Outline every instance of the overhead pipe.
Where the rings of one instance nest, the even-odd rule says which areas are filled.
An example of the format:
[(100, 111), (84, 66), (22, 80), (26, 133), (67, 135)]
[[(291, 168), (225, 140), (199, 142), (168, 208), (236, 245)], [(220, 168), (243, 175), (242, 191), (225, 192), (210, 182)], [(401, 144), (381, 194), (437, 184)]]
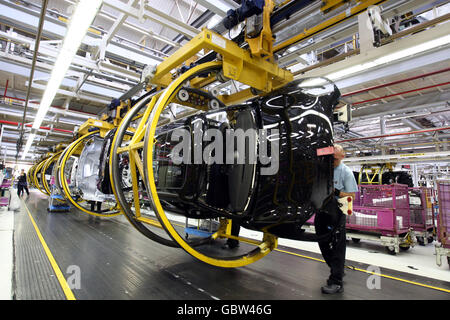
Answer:
[[(427, 145), (435, 145), (444, 144), (450, 143), (450, 140), (446, 140), (432, 141), (429, 140), (430, 137), (421, 137), (421, 138), (401, 140), (402, 139), (393, 140), (389, 140), (385, 141), (385, 147), (392, 148), (396, 148), (409, 147)], [(444, 134), (439, 136), (439, 138), (446, 139), (450, 138), (450, 135), (446, 134)], [(358, 148), (358, 146), (353, 144), (352, 145), (347, 147), (348, 149), (352, 149), (352, 147)], [(380, 146), (371, 144), (371, 147), (379, 148)], [(423, 139), (427, 139), (428, 140), (420, 141)]]
[[(83, 122), (78, 120), (67, 117), (59, 117), (56, 122), (62, 125), (79, 126), (83, 124)], [(11, 108), (6, 107), (6, 109), (0, 102), (0, 114), (7, 115), (14, 117), (14, 119), (7, 119), (13, 121), (19, 121), (15, 119), (19, 117), (21, 118), (21, 112), (10, 112)], [(33, 112), (28, 112), (27, 115), (27, 120), (30, 124), (31, 122), (29, 119), (34, 117), (35, 113)], [(45, 120), (47, 122), (51, 122), (51, 123), (55, 122), (55, 119), (46, 117)]]
[(401, 95), (411, 93), (429, 89), (442, 86), (449, 85), (450, 85), (450, 82), (444, 82), (446, 83), (442, 83), (424, 87), (406, 91), (388, 95), (381, 97), (374, 98), (362, 101), (352, 103), (353, 106), (370, 102), (381, 100), (383, 99)]
[(424, 133), (440, 131), (450, 130), (450, 127), (440, 127), (442, 128), (437, 128), (422, 130), (414, 131), (399, 133), (390, 134), (374, 136), (349, 139), (344, 140), (336, 141), (336, 143), (350, 142), (353, 141), (364, 140), (382, 138), (395, 136), (408, 135)]
[[(14, 140), (3, 137), (2, 142), (2, 148), (10, 149), (15, 147), (16, 143), (16, 140)], [(40, 149), (44, 150), (49, 148), (45, 146), (35, 146), (36, 149)], [(9, 148), (10, 147), (12, 148)]]
[[(394, 144), (403, 143), (424, 142), (437, 142), (438, 141), (430, 140), (434, 137), (430, 136), (415, 136), (417, 137), (412, 136), (408, 136), (403, 138), (401, 137), (385, 140), (385, 144)], [(438, 138), (441, 139), (450, 139), (450, 131), (449, 133), (445, 133), (439, 134)], [(349, 137), (348, 139), (352, 139), (353, 137)], [(360, 138), (358, 137), (354, 137), (355, 138)], [(373, 145), (373, 142), (370, 144)]]
[[(353, 121), (360, 120), (367, 120), (372, 119), (379, 116), (384, 115), (392, 116), (392, 114), (396, 114), (400, 113), (405, 114), (409, 112), (427, 109), (435, 108), (447, 105), (448, 100), (447, 97), (450, 98), (450, 92), (444, 93), (445, 97), (441, 100), (436, 102), (424, 103), (410, 107), (403, 107), (406, 105), (410, 105), (415, 103), (415, 101), (412, 101), (414, 97), (409, 98), (409, 97), (404, 100), (397, 102), (386, 103), (383, 105), (394, 105), (395, 108), (392, 108), (388, 110), (384, 110), (369, 114), (365, 114), (358, 116), (357, 113), (359, 110), (365, 110), (363, 108), (359, 109), (356, 109), (356, 114), (352, 115)], [(420, 100), (425, 101), (423, 97), (432, 99), (431, 93), (426, 93)], [(400, 107), (397, 108), (397, 106), (400, 102)], [(377, 106), (383, 106), (382, 104)]]
[(28, 104), (31, 92), (32, 82), (33, 82), (34, 72), (37, 60), (38, 51), (43, 28), (48, 0), (43, 0), (42, 5), (39, 22), (35, 45), (30, 73), (29, 80), (29, 84), (27, 90), (23, 116), (23, 120), (21, 125), (20, 134), (17, 150), (17, 157), (21, 147), (24, 130), (24, 123), (25, 123)]
[(351, 92), (342, 95), (342, 97), (346, 97), (355, 95), (363, 93), (381, 88), (387, 87), (398, 84), (418, 79), (420, 79), (424, 78), (438, 74), (443, 73), (450, 71), (450, 68), (445, 68), (447, 69), (444, 69), (428, 73), (416, 76), (411, 77), (404, 79), (391, 82), (366, 88)]
[[(81, 111), (70, 109), (66, 109), (60, 106), (53, 106), (53, 105), (50, 107), (62, 110), (68, 111), (71, 113), (75, 116), (78, 115), (75, 113), (78, 113), (87, 115), (95, 117), (97, 116), (97, 114)], [(20, 101), (26, 101), (25, 99), (13, 97), (8, 96), (4, 96), (4, 98)], [(41, 103), (37, 102), (33, 102), (33, 103), (38, 105)]]
[(6, 96), (9, 83), (9, 78), (8, 80), (7, 78), (6, 83), (4, 94), (3, 96), (5, 97)]
[[(64, 129), (54, 128), (53, 129), (49, 127), (41, 126), (40, 129), (44, 130), (55, 131), (74, 134), (72, 133), (75, 133), (73, 131)], [(6, 124), (23, 127), (23, 124), (23, 123), (16, 122), (12, 121), (4, 120), (0, 120), (0, 124)], [(32, 127), (32, 125), (30, 124), (25, 124), (24, 126), (27, 127)]]

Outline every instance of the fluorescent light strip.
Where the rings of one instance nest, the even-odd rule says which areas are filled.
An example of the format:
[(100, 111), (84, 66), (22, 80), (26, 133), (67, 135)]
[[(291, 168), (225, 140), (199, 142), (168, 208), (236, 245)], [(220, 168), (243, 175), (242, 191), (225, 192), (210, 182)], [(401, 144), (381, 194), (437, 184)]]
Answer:
[[(440, 46), (446, 45), (450, 43), (450, 34), (412, 47), (389, 54), (369, 62), (364, 63), (360, 64), (341, 70), (331, 73), (324, 77), (334, 81), (335, 81), (356, 73), (364, 71), (375, 67), (384, 64), (396, 61), (422, 52), (436, 48)], [(326, 81), (320, 78), (315, 79), (307, 80), (300, 84), (301, 87), (316, 86), (323, 85)]]
[(21, 159), (24, 160), (31, 147), (33, 141), (36, 135), (35, 133), (31, 133), (29, 136)]
[[(80, 45), (96, 15), (101, 5), (103, 0), (80, 0), (77, 5), (73, 14), (70, 19), (67, 31), (60, 51), (51, 73), (50, 79), (48, 82), (33, 124), (32, 128), (39, 129), (61, 84)], [(31, 135), (27, 142), (27, 146), (32, 143), (31, 137), (35, 137)], [(29, 147), (25, 148), (23, 158), (29, 150)]]

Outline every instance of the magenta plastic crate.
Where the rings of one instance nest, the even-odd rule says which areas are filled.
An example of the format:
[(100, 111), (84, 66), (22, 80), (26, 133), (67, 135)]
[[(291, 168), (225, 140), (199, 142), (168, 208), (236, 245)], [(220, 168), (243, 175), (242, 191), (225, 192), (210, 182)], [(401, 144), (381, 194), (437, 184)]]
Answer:
[(9, 204), (9, 198), (7, 197), (1, 197), (0, 200), (0, 206), (8, 206)]
[(7, 188), (11, 187), (12, 180), (4, 179), (0, 186), (0, 188)]
[(431, 231), (434, 227), (434, 217), (432, 203), (431, 199), (433, 195), (433, 191), (431, 188), (421, 187), (417, 187), (415, 188), (409, 188), (410, 204), (410, 217), (411, 227), (416, 231)]
[(368, 231), (380, 234), (384, 236), (394, 236), (400, 234), (406, 233), (409, 229), (407, 220), (403, 220), (403, 215), (396, 215), (396, 209), (376, 207), (367, 207), (355, 206), (353, 209), (353, 214), (347, 217), (347, 230)]
[(353, 214), (347, 217), (347, 222), (346, 226), (347, 230), (368, 231), (388, 236), (389, 235), (396, 235), (405, 232), (409, 229), (405, 227), (401, 216), (397, 217), (394, 209), (388, 208), (365, 207), (355, 206), (353, 209)]
[(446, 248), (450, 248), (450, 180), (445, 181), (437, 181), (437, 196), (439, 208), (437, 223), (437, 233), (438, 241)]
[[(391, 185), (359, 185), (359, 191), (355, 195), (355, 199), (353, 205), (353, 214), (347, 217), (346, 229), (351, 230), (369, 232), (380, 234), (384, 236), (394, 236), (408, 232), (410, 228), (410, 210), (408, 186), (401, 184), (393, 184)], [(305, 223), (308, 224), (314, 224), (314, 216)]]
[(347, 217), (347, 229), (362, 231), (369, 231), (386, 236), (393, 236), (406, 233), (410, 228), (410, 210), (408, 186), (401, 184), (394, 184), (390, 185), (360, 185), (359, 205), (354, 205), (352, 215)]
[[(349, 230), (369, 232), (380, 234), (384, 236), (394, 236), (406, 232), (410, 229), (404, 225), (402, 216), (395, 216), (395, 209), (387, 208), (353, 206), (353, 215), (347, 216), (346, 229)], [(305, 223), (313, 226), (315, 214)]]
[[(353, 201), (353, 206), (360, 206), (361, 204), (361, 196), (360, 191), (357, 192), (355, 193), (355, 197)], [(358, 186), (359, 190), (360, 190), (361, 185), (360, 187), (360, 185)]]

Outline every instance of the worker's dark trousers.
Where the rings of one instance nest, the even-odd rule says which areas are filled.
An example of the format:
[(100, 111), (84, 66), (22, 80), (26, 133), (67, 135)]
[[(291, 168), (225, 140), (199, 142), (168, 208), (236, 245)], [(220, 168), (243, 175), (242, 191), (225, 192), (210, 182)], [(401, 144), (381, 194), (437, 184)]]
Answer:
[(91, 211), (95, 211), (95, 205), (97, 205), (97, 212), (100, 212), (101, 210), (101, 208), (102, 202), (96, 201), (90, 201), (91, 207)]
[(26, 191), (27, 195), (29, 195), (29, 191), (27, 185), (18, 185), (18, 189), (17, 193), (19, 197), (24, 194), (24, 190)]
[[(240, 231), (240, 226), (237, 222), (233, 221), (232, 223), (231, 230), (231, 235), (238, 236)], [(239, 243), (239, 241), (235, 239), (228, 239), (227, 242), (230, 247), (231, 248), (236, 247)]]
[[(327, 284), (335, 284), (342, 285), (342, 281), (344, 273), (346, 248), (346, 232), (345, 228), (346, 220), (346, 215), (343, 214), (338, 208), (340, 217), (337, 232), (330, 237), (318, 243), (323, 257), (330, 269), (330, 275)], [(325, 234), (331, 230), (325, 222), (322, 216), (322, 222), (320, 218), (315, 223), (316, 230), (318, 235)], [(322, 215), (316, 215), (316, 219), (321, 216)]]

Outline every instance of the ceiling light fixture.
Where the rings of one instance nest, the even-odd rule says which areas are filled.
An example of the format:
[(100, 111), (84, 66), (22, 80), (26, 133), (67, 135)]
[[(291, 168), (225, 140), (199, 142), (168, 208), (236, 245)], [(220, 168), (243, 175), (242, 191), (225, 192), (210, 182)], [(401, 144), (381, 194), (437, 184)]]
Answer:
[[(80, 45), (96, 15), (101, 5), (103, 0), (80, 0), (77, 5), (72, 16), (69, 21), (67, 31), (61, 48), (51, 73), (50, 79), (48, 82), (32, 127), (34, 129), (39, 129), (61, 84)], [(30, 148), (35, 135), (30, 133), (22, 158), (24, 159)]]
[[(389, 63), (423, 52), (442, 46), (450, 44), (450, 34), (442, 37), (428, 41), (418, 45), (416, 45), (406, 49), (400, 50), (391, 54), (385, 55), (372, 61), (366, 62), (367, 63), (358, 64), (348, 68), (331, 73), (324, 77), (330, 80), (335, 81), (354, 74), (385, 64)], [(318, 86), (322, 85), (327, 82), (322, 78), (318, 78), (305, 81), (299, 85), (303, 87)]]
[(24, 151), (22, 155), (21, 160), (24, 160), (29, 151), (33, 141), (36, 135), (35, 133), (31, 133), (28, 138), (27, 143), (26, 143)]

